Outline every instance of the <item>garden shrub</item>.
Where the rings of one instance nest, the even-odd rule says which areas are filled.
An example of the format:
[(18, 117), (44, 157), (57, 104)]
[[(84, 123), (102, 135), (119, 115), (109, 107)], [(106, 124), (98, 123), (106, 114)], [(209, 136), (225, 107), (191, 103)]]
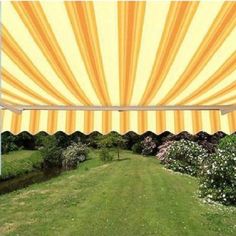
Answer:
[(99, 156), (100, 160), (104, 162), (108, 162), (113, 160), (113, 155), (108, 148), (102, 147), (99, 151)]
[(81, 142), (75, 143), (76, 142), (72, 142), (71, 145), (66, 148), (62, 153), (62, 167), (65, 169), (69, 169), (76, 168), (80, 162), (82, 162), (86, 160), (88, 155), (89, 150), (86, 144), (82, 144)]
[(219, 149), (225, 150), (230, 152), (231, 153), (236, 153), (236, 134), (232, 134), (228, 136), (226, 136), (220, 140), (219, 144), (218, 148), (219, 146)]
[(165, 157), (166, 157), (169, 146), (172, 145), (173, 141), (167, 141), (165, 142), (157, 148), (159, 149), (159, 150), (156, 156), (159, 160), (164, 161)]
[(143, 147), (141, 143), (142, 142), (138, 142), (136, 143), (132, 146), (132, 150), (134, 154), (135, 153), (141, 154), (143, 149)]
[(141, 154), (146, 156), (147, 155), (152, 155), (156, 152), (156, 148), (157, 146), (155, 142), (153, 141), (152, 137), (148, 136), (141, 142), (142, 146), (142, 150)]
[(165, 154), (161, 156), (161, 163), (163, 163), (166, 167), (175, 171), (177, 171), (195, 176), (199, 173), (201, 166), (202, 162), (208, 157), (207, 151), (201, 147), (201, 146), (194, 142), (182, 139), (183, 140), (177, 141), (173, 141), (173, 143), (167, 147)]
[(57, 141), (55, 137), (56, 136), (47, 136), (43, 141), (43, 147), (40, 151), (43, 158), (43, 166), (46, 170), (48, 168), (61, 167), (62, 165), (62, 160), (61, 156), (62, 150), (60, 147), (58, 147)]
[(12, 134), (9, 132), (3, 132), (5, 133), (1, 134), (1, 153), (4, 154), (9, 153), (11, 151), (15, 151), (19, 149), (20, 148), (16, 145), (15, 141), (16, 143), (16, 136)]
[(225, 137), (220, 140), (219, 147), (216, 153), (210, 155), (210, 157), (205, 161), (201, 172), (200, 185), (200, 196), (205, 197), (209, 200), (212, 200), (221, 202), (224, 204), (236, 204), (236, 135), (231, 135)]

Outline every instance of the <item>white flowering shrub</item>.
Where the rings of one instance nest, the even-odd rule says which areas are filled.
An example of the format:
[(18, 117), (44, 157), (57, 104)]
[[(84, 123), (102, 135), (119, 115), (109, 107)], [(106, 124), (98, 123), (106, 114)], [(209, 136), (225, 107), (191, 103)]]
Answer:
[(205, 162), (202, 169), (201, 173), (200, 182), (200, 196), (205, 198), (210, 201), (218, 201), (226, 205), (231, 204), (236, 205), (236, 139), (231, 137), (232, 136), (227, 136), (220, 141), (219, 147), (225, 149), (218, 149), (215, 154), (211, 154), (209, 158)]
[(65, 149), (62, 153), (62, 167), (65, 169), (69, 169), (76, 168), (80, 162), (81, 162), (85, 161), (88, 155), (88, 152), (89, 150), (86, 144), (82, 144), (81, 142), (75, 143), (76, 142), (72, 142), (72, 144)]
[(161, 154), (157, 155), (163, 164), (168, 168), (179, 172), (184, 173), (195, 176), (200, 172), (201, 167), (203, 160), (205, 160), (208, 156), (207, 151), (199, 145), (197, 143), (187, 140), (181, 139), (183, 140), (177, 141), (173, 141), (173, 142), (163, 146), (163, 150), (161, 150)]

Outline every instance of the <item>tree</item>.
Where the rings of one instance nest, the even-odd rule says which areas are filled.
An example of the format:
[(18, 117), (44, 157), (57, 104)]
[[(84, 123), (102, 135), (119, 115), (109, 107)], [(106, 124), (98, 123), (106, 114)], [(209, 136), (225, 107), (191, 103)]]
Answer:
[(102, 136), (98, 138), (98, 143), (99, 147), (104, 148), (111, 148), (115, 147), (117, 152), (117, 158), (119, 161), (120, 157), (120, 150), (124, 145), (126, 141), (121, 135), (115, 132), (111, 132), (111, 133)]

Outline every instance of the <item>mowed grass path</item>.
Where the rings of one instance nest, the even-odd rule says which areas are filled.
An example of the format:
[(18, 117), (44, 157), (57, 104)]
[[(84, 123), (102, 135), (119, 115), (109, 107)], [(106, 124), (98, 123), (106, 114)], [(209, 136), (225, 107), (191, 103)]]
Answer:
[(87, 161), (77, 169), (63, 174), (47, 182), (33, 185), (23, 190), (0, 196), (0, 235), (45, 235), (116, 236), (163, 235), (167, 236), (176, 235), (208, 235), (236, 235), (236, 209), (232, 207), (226, 207), (203, 204), (196, 196), (198, 183), (194, 178), (170, 172), (164, 169), (155, 159), (142, 157), (128, 152), (122, 152), (123, 161), (114, 161), (108, 164), (102, 164), (93, 152), (92, 160)]

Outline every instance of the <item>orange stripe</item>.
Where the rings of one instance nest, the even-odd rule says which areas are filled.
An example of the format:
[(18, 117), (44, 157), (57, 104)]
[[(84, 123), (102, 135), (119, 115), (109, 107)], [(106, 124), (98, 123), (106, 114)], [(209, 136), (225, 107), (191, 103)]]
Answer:
[(80, 87), (68, 64), (62, 51), (58, 43), (49, 23), (48, 22), (44, 12), (39, 2), (12, 2), (13, 5), (16, 11), (29, 31), (37, 44), (51, 65), (55, 72), (70, 92), (83, 104), (87, 105), (91, 105), (91, 103), (83, 91)]
[(103, 134), (109, 133), (112, 129), (112, 112), (110, 111), (103, 111), (102, 114), (102, 130)]
[(236, 111), (232, 112), (228, 114), (226, 115), (228, 115), (229, 127), (230, 133), (232, 133), (236, 132)]
[(195, 134), (201, 131), (202, 131), (202, 112), (200, 111), (192, 111), (192, 117), (193, 133)]
[(148, 130), (147, 122), (148, 118), (148, 115), (146, 111), (138, 111), (138, 133), (141, 134), (142, 134)]
[(174, 86), (168, 93), (166, 97), (162, 99), (159, 105), (164, 104), (168, 104), (177, 96), (187, 88), (190, 83), (194, 80), (201, 71), (204, 68), (211, 58), (222, 44), (235, 27), (236, 25), (236, 4), (233, 2), (225, 2), (207, 34), (191, 60), (189, 64), (179, 79)]
[(161, 39), (160, 45), (157, 52), (156, 57), (149, 80), (144, 93), (140, 102), (140, 105), (145, 105), (149, 104), (160, 88), (165, 79), (166, 76), (171, 66), (182, 43), (191, 22), (194, 16), (200, 2), (178, 2), (176, 1), (171, 3), (168, 14), (166, 24), (165, 22), (164, 32)]
[(130, 112), (128, 111), (124, 112), (120, 112), (120, 133), (123, 134), (124, 134), (129, 131), (130, 127)]
[(84, 114), (84, 133), (87, 134), (91, 133), (93, 131), (94, 127), (94, 112), (92, 111), (85, 111)]
[(175, 127), (175, 133), (177, 134), (181, 132), (182, 131), (184, 131), (184, 115), (183, 111), (174, 111)]
[(33, 104), (30, 100), (20, 97), (22, 96), (17, 95), (14, 93), (6, 89), (2, 88), (0, 90), (2, 96), (4, 97), (4, 95), (11, 97), (13, 99), (19, 100), (20, 102), (20, 103), (33, 105)]
[(31, 110), (33, 111), (30, 111), (30, 118), (29, 131), (31, 134), (35, 134), (40, 131), (39, 130), (40, 115), (40, 111), (35, 110)]
[(236, 97), (236, 95), (233, 95), (233, 96), (223, 99), (217, 102), (217, 104), (222, 105), (235, 105)]
[(219, 111), (209, 111), (210, 113), (210, 117), (211, 129), (211, 133), (214, 133), (221, 130), (220, 120), (220, 116)]
[(76, 125), (76, 111), (67, 111), (66, 114), (66, 129), (65, 129), (67, 134), (71, 134), (75, 131)]
[(136, 2), (122, 1), (118, 1), (118, 24), (119, 46), (119, 67), (120, 89), (120, 105), (129, 105), (132, 97), (133, 90), (136, 73), (138, 59), (140, 48), (142, 33), (146, 2)]
[(234, 82), (230, 84), (226, 87), (222, 89), (218, 92), (210, 96), (205, 99), (201, 100), (198, 104), (204, 104), (208, 103), (213, 100), (217, 99), (224, 96), (225, 95), (230, 93), (236, 90), (236, 81), (234, 81)]
[(192, 101), (198, 97), (205, 93), (214, 87), (225, 78), (235, 71), (236, 67), (236, 50), (217, 71), (203, 84), (200, 86), (192, 93), (180, 102), (179, 104), (186, 104)]
[(11, 125), (11, 129), (10, 131), (14, 134), (18, 134), (21, 130), (22, 114), (20, 114), (12, 113)]
[(48, 104), (52, 104), (49, 100), (41, 96), (34, 91), (27, 87), (26, 85), (22, 83), (10, 73), (6, 70), (3, 67), (2, 70), (2, 77), (3, 81), (9, 84), (17, 89), (22, 92), (23, 92), (31, 97), (43, 102), (43, 103)]
[(71, 105), (69, 104), (73, 104), (66, 98), (57, 90), (55, 88), (52, 84), (47, 81), (47, 80), (41, 73), (34, 65), (33, 63), (27, 56), (10, 34), (4, 26), (2, 26), (2, 48), (3, 50), (11, 59), (28, 77), (40, 87), (57, 100), (64, 104)]
[(52, 111), (48, 111), (48, 119), (47, 128), (47, 132), (50, 134), (54, 134), (57, 130), (58, 114), (58, 112), (53, 110)]
[(159, 134), (165, 131), (166, 129), (166, 112), (164, 111), (156, 111), (156, 130), (157, 134)]
[(99, 41), (94, 10), (93, 2), (65, 2), (66, 9), (74, 32), (77, 44), (79, 48), (85, 64), (89, 77), (100, 102), (104, 105), (111, 105), (104, 72)]

